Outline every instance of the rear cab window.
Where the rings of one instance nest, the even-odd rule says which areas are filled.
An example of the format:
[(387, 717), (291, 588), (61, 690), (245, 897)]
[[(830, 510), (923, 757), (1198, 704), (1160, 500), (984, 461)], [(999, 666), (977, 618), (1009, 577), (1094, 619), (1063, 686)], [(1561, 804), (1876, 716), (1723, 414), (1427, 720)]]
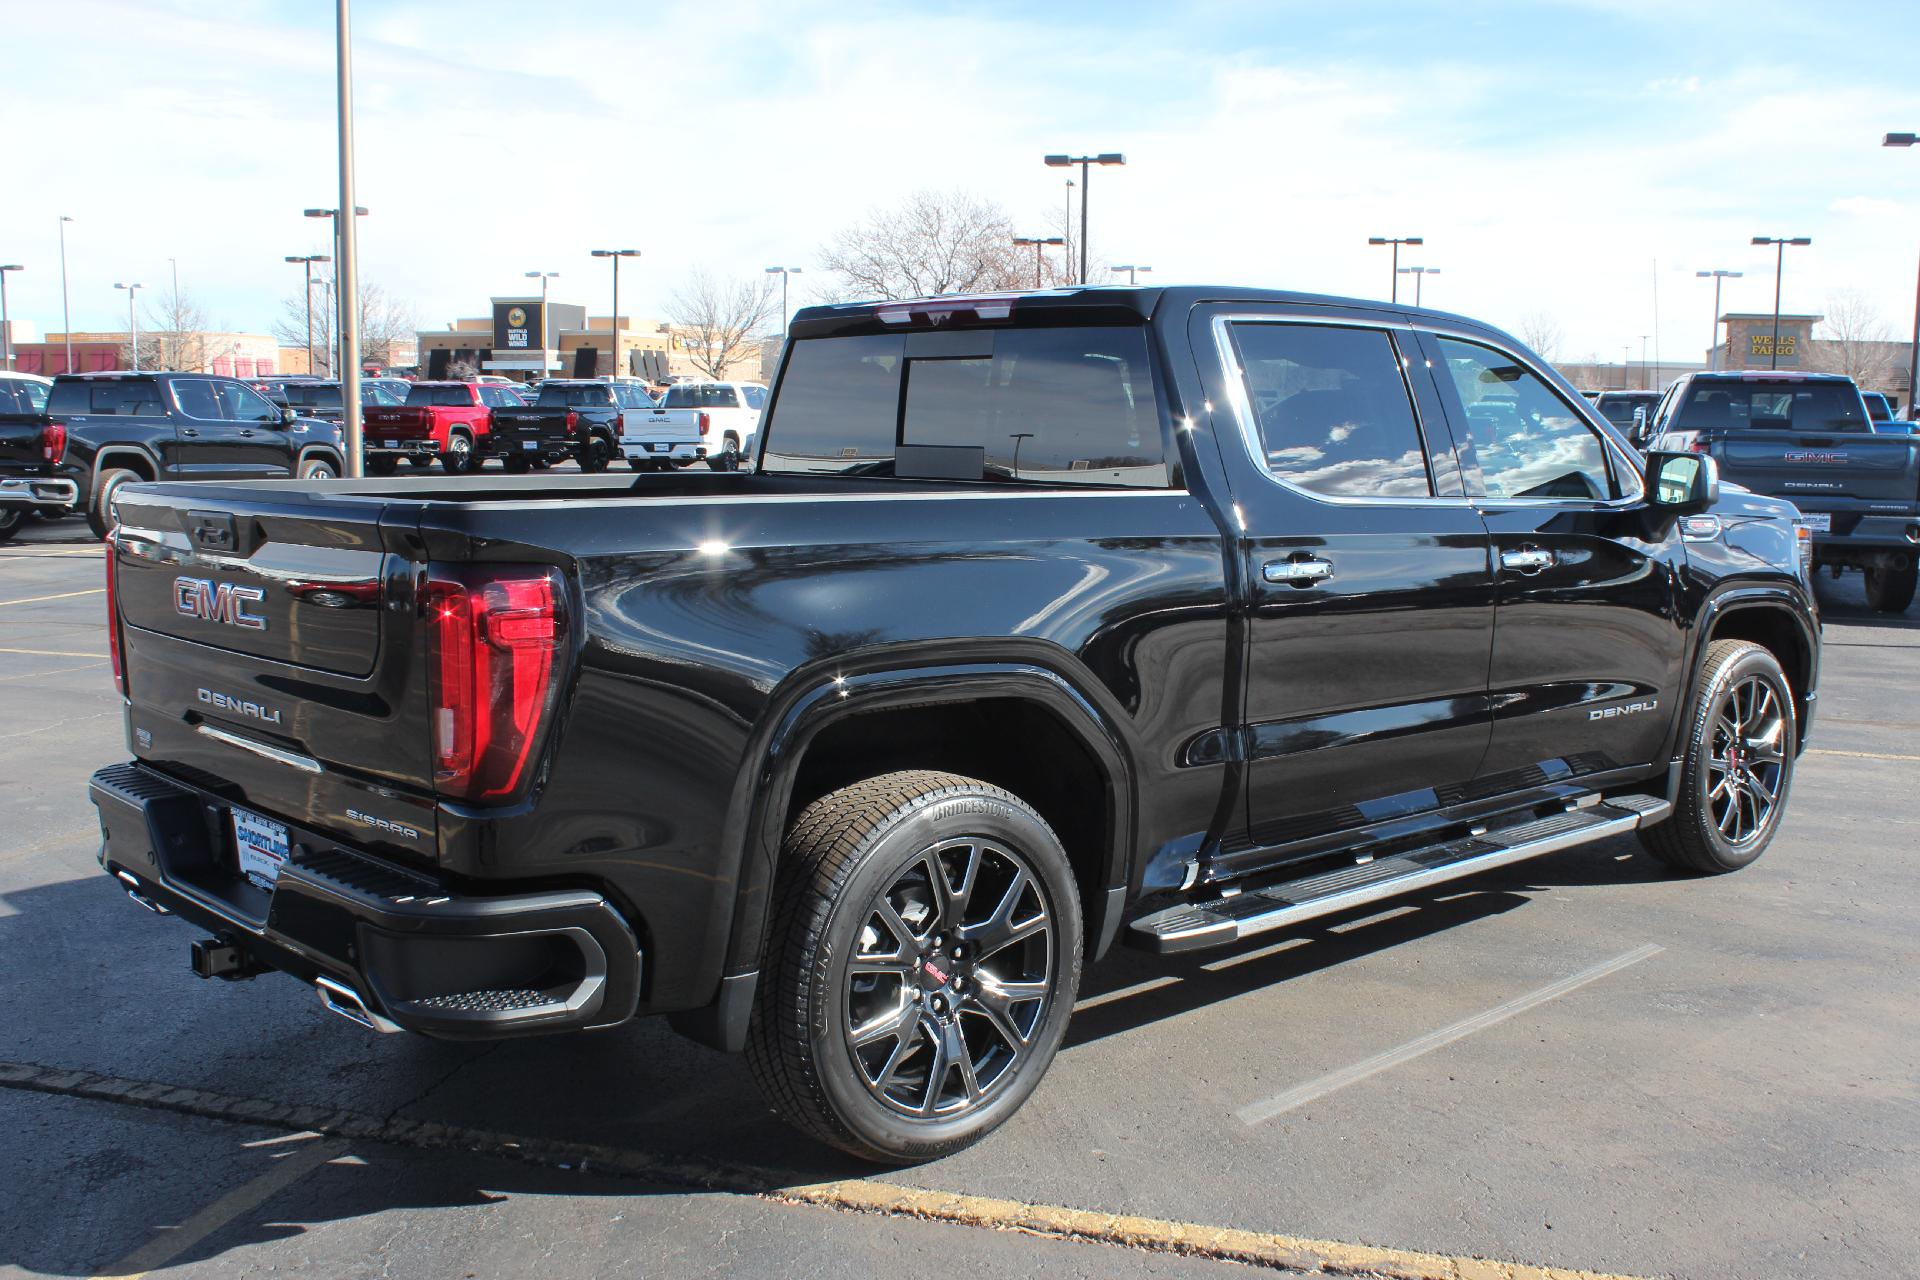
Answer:
[(467, 385), (416, 385), (410, 389), (405, 404), (410, 407), (470, 407), (476, 403), (473, 390)]
[(998, 479), (1037, 483), (1162, 488), (1169, 486), (1160, 408), (1144, 330), (1135, 326), (963, 330), (799, 339), (794, 343), (777, 396), (769, 403), (762, 471), (777, 473), (827, 473), (959, 480)]
[(614, 403), (614, 390), (606, 384), (587, 384), (583, 385), (548, 385), (541, 388), (535, 401), (536, 408), (563, 408), (604, 407)]
[(35, 415), (44, 411), (48, 403), (49, 391), (45, 384), (22, 379), (0, 378), (0, 412), (28, 415)]
[(739, 400), (734, 387), (720, 384), (677, 384), (668, 389), (662, 408), (730, 409), (739, 407)]
[(1871, 431), (1862, 399), (1852, 384), (1834, 381), (1807, 381), (1783, 379), (1695, 379), (1668, 427), (1683, 432), (1758, 430), (1806, 432), (1818, 434)]

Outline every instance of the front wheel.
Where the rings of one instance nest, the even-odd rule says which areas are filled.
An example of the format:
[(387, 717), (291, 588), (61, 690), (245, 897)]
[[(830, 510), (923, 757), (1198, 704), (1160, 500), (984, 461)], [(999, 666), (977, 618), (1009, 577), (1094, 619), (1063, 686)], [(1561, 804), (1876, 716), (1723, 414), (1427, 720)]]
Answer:
[(1864, 571), (1864, 588), (1868, 605), (1876, 611), (1885, 614), (1902, 614), (1909, 608), (1916, 594), (1916, 585), (1920, 583), (1920, 571), (1911, 563), (1902, 568), (1867, 567)]
[(1714, 641), (1707, 649), (1691, 714), (1691, 725), (1673, 815), (1665, 822), (1641, 833), (1642, 842), (1652, 853), (1677, 869), (1712, 874), (1737, 870), (1755, 861), (1774, 837), (1788, 799), (1798, 740), (1796, 709), (1786, 676), (1771, 652), (1747, 641)]
[(1065, 1032), (1078, 984), (1083, 929), (1075, 882), (1065, 851), (1045, 821), (1018, 797), (981, 781), (944, 773), (913, 770), (874, 777), (814, 801), (797, 819), (784, 842), (757, 1001), (748, 1033), (749, 1067), (772, 1106), (802, 1131), (868, 1160), (903, 1163), (939, 1158), (979, 1140), (1011, 1116), (1039, 1084)]

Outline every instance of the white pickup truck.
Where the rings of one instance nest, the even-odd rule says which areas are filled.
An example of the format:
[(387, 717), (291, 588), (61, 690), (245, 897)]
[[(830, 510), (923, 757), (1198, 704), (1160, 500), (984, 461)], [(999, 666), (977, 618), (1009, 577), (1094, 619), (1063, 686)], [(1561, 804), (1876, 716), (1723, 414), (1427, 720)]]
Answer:
[(624, 414), (619, 447), (635, 471), (668, 470), (704, 459), (713, 470), (735, 470), (751, 451), (767, 396), (766, 386), (754, 382), (680, 382), (669, 387), (659, 406), (650, 410), (630, 410)]

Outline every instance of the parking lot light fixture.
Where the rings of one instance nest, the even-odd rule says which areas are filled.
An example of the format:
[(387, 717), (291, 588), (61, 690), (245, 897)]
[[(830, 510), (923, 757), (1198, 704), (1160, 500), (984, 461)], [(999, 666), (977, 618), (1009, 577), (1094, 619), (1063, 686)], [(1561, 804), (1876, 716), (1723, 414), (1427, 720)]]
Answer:
[(285, 262), (303, 265), (305, 288), (304, 294), (306, 317), (306, 350), (307, 372), (310, 376), (313, 372), (313, 315), (311, 293), (313, 284), (312, 267), (314, 263), (328, 263), (332, 261), (328, 255), (290, 255), (285, 257)]
[(117, 290), (125, 290), (128, 294), (130, 329), (130, 346), (134, 373), (140, 371), (140, 355), (138, 341), (137, 309), (135, 303), (137, 292), (146, 286), (139, 282), (129, 283), (116, 282), (114, 286)]
[(543, 312), (544, 313), (548, 298), (548, 281), (552, 278), (556, 278), (561, 274), (557, 272), (535, 271), (529, 271), (524, 274), (528, 278), (539, 278), (542, 291), (541, 297)]
[(610, 335), (609, 352), (610, 368), (614, 376), (618, 376), (619, 346), (619, 263), (621, 258), (641, 256), (638, 249), (594, 249), (590, 251), (592, 257), (610, 258), (612, 262), (613, 311), (610, 320)]
[(1137, 284), (1137, 273), (1144, 272), (1151, 272), (1153, 267), (1146, 265), (1125, 264), (1127, 265), (1116, 265), (1112, 268), (1116, 273), (1125, 271), (1128, 275), (1129, 286)]
[(7, 273), (25, 270), (22, 264), (0, 264), (0, 367), (10, 371), (14, 368), (14, 353), (11, 334), (6, 288), (6, 279)]
[[(1916, 403), (1920, 403), (1920, 274), (1917, 273), (1915, 315), (1912, 346), (1910, 357), (1907, 412), (1910, 418), (1914, 416)], [(1920, 143), (1920, 135), (1912, 132), (1890, 132), (1885, 134), (1883, 145), (1887, 147), (1910, 148)]]
[(1043, 163), (1049, 167), (1067, 167), (1078, 164), (1081, 170), (1080, 219), (1080, 247), (1079, 282), (1085, 284), (1089, 275), (1088, 228), (1089, 175), (1091, 165), (1124, 166), (1126, 161), (1122, 153), (1099, 153), (1091, 156), (1074, 156), (1063, 154), (1050, 154), (1043, 157)]
[(778, 274), (781, 278), (781, 316), (782, 320), (781, 331), (784, 336), (789, 323), (788, 288), (790, 274), (804, 274), (804, 269), (796, 267), (772, 266), (764, 269), (767, 274)]
[(1399, 270), (1398, 259), (1399, 250), (1402, 245), (1424, 245), (1424, 238), (1419, 236), (1405, 237), (1386, 237), (1374, 236), (1368, 238), (1368, 244), (1374, 246), (1392, 246), (1391, 302), (1397, 303), (1397, 291)]
[(1065, 237), (1015, 237), (1011, 242), (1017, 247), (1032, 247), (1034, 251), (1034, 286), (1036, 290), (1042, 287), (1043, 252), (1045, 246), (1065, 246)]
[(1441, 274), (1441, 268), (1416, 265), (1411, 265), (1404, 268), (1396, 268), (1396, 274), (1409, 274), (1414, 276), (1416, 284), (1416, 294), (1415, 307), (1422, 305), (1423, 288), (1424, 276), (1431, 274)]
[(1724, 279), (1743, 277), (1744, 272), (1720, 269), (1696, 271), (1696, 278), (1712, 278), (1714, 282), (1714, 317), (1710, 353), (1709, 370), (1718, 370), (1720, 341), (1719, 332), (1721, 309), (1721, 286)]
[(1773, 315), (1772, 338), (1769, 369), (1778, 369), (1779, 328), (1781, 297), (1781, 288), (1784, 260), (1784, 248), (1788, 246), (1809, 246), (1812, 242), (1811, 237), (1777, 237), (1755, 236), (1751, 242), (1755, 246), (1776, 246), (1776, 286)]

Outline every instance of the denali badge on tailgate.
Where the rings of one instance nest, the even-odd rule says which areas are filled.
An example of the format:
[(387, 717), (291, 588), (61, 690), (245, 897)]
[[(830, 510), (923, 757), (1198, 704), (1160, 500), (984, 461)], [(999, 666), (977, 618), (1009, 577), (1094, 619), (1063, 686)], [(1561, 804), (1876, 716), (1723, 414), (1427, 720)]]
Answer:
[(174, 579), (173, 594), (176, 611), (182, 615), (246, 629), (265, 630), (268, 622), (263, 616), (247, 612), (247, 605), (264, 599), (262, 588), (241, 586), (225, 583), (216, 584), (207, 579), (181, 576)]
[(280, 724), (282, 711), (257, 702), (202, 688), (197, 688), (197, 697), (200, 702), (221, 710), (253, 718), (269, 724)]

